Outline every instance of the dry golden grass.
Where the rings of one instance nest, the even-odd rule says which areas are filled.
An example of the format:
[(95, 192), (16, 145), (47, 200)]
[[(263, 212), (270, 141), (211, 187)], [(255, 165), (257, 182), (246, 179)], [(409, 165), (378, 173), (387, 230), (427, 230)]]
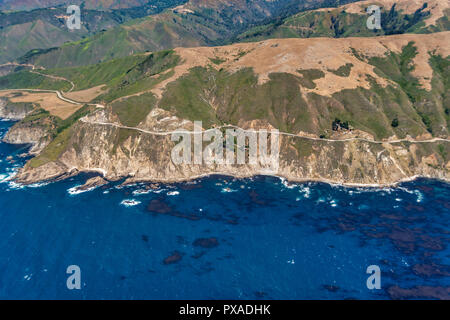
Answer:
[(61, 100), (57, 97), (56, 93), (45, 92), (41, 93), (35, 92), (28, 92), (20, 91), (20, 95), (15, 95), (18, 91), (11, 90), (9, 91), (0, 92), (0, 96), (7, 97), (10, 101), (14, 103), (21, 102), (27, 102), (37, 104), (42, 108), (46, 110), (51, 114), (60, 118), (64, 120), (71, 116), (74, 112), (78, 110), (82, 105), (77, 105), (66, 102)]
[[(407, 44), (412, 41), (418, 49), (418, 54), (413, 61), (415, 68), (413, 74), (418, 78), (425, 89), (430, 89), (433, 70), (429, 64), (430, 52), (433, 51), (446, 57), (450, 54), (450, 31), (432, 34), (410, 34), (380, 37), (332, 39), (328, 38), (293, 39), (275, 39), (254, 43), (243, 43), (220, 47), (176, 48), (176, 53), (182, 58), (182, 63), (174, 68), (174, 75), (159, 84), (151, 90), (156, 96), (161, 97), (167, 84), (188, 73), (191, 68), (198, 66), (205, 66), (209, 65), (217, 69), (223, 68), (232, 72), (242, 68), (251, 67), (259, 77), (259, 82), (264, 83), (269, 80), (269, 73), (283, 72), (301, 76), (298, 70), (318, 69), (324, 72), (325, 77), (315, 80), (316, 88), (308, 91), (313, 91), (321, 95), (328, 96), (345, 89), (354, 89), (358, 87), (371, 88), (366, 75), (371, 75), (381, 86), (386, 86), (389, 82), (374, 72), (374, 67), (368, 63), (360, 60), (353, 54), (352, 48), (365, 57), (382, 57), (391, 51), (400, 53)], [(338, 76), (329, 70), (335, 70), (350, 63), (353, 65), (350, 75), (346, 77)], [(220, 59), (225, 61), (218, 65), (212, 63), (210, 59)]]
[(100, 85), (100, 86), (93, 87), (85, 90), (75, 91), (69, 93), (65, 93), (64, 96), (72, 100), (79, 102), (86, 102), (84, 103), (90, 102), (97, 97), (102, 94), (106, 92), (108, 90), (105, 90), (104, 85)]

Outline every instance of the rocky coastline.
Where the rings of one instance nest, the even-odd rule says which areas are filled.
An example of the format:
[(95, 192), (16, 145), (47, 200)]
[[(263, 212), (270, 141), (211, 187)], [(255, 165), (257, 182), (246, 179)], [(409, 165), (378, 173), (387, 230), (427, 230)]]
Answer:
[(303, 182), (316, 181), (352, 187), (377, 187), (392, 186), (421, 177), (435, 179), (450, 182), (450, 161), (445, 162), (434, 152), (425, 153), (430, 146), (423, 148), (420, 143), (409, 143), (405, 146), (388, 144), (382, 147), (366, 142), (347, 142), (337, 147), (330, 143), (315, 146), (308, 155), (300, 156), (290, 149), (291, 145), (289, 141), (297, 138), (283, 138), (278, 172), (268, 172), (265, 168), (246, 165), (225, 166), (187, 165), (176, 166), (171, 162), (170, 153), (173, 144), (168, 137), (148, 137), (149, 141), (141, 137), (135, 140), (131, 138), (127, 142), (127, 150), (117, 149), (114, 154), (107, 152), (115, 147), (111, 144), (116, 134), (99, 131), (86, 136), (86, 132), (78, 128), (75, 132), (84, 132), (86, 137), (74, 134), (66, 150), (58, 159), (35, 168), (28, 163), (18, 173), (16, 179), (18, 183), (29, 184), (76, 175), (81, 172), (98, 172), (108, 181), (126, 180), (126, 183), (151, 182), (173, 183), (192, 180), (213, 175), (231, 176), (237, 178), (246, 178), (262, 175), (276, 176), (294, 182)]

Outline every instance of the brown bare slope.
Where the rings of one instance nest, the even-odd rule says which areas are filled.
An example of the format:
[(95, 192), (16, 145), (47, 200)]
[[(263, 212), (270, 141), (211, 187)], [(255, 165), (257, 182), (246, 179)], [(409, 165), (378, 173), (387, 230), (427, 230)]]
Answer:
[[(219, 47), (180, 48), (174, 49), (184, 62), (176, 67), (174, 75), (157, 86), (154, 91), (158, 96), (165, 86), (188, 72), (191, 68), (210, 65), (217, 69), (223, 68), (232, 72), (245, 68), (252, 68), (258, 76), (258, 80), (260, 84), (267, 82), (271, 73), (286, 73), (301, 76), (301, 70), (317, 69), (323, 72), (325, 76), (313, 81), (317, 87), (307, 91), (327, 96), (345, 89), (354, 89), (358, 87), (371, 88), (367, 76), (373, 77), (381, 85), (386, 86), (389, 82), (374, 72), (374, 66), (357, 58), (354, 53), (353, 49), (361, 55), (368, 58), (377, 57), (382, 57), (391, 52), (399, 53), (410, 42), (414, 42), (418, 49), (418, 53), (413, 62), (414, 70), (413, 74), (419, 79), (424, 88), (430, 89), (430, 84), (433, 72), (428, 62), (431, 51), (446, 57), (450, 54), (450, 31), (427, 35), (403, 35), (372, 38), (356, 38), (334, 39), (325, 38), (303, 39), (273, 39), (256, 43), (237, 44)], [(353, 64), (349, 77), (341, 77), (332, 72), (348, 64)], [(221, 64), (211, 64), (211, 59), (219, 59)]]

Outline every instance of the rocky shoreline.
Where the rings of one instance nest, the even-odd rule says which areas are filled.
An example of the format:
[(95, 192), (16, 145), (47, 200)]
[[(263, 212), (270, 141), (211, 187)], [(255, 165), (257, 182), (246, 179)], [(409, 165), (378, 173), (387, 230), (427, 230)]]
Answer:
[(5, 98), (0, 98), (0, 119), (3, 119), (11, 121), (18, 121), (8, 131), (2, 139), (3, 142), (10, 144), (23, 144), (32, 145), (28, 153), (30, 155), (38, 155), (51, 141), (46, 137), (48, 133), (48, 129), (43, 125), (38, 125), (31, 123), (26, 123), (21, 121), (35, 109), (28, 105), (12, 104)]
[(56, 182), (76, 176), (82, 173), (93, 173), (95, 172), (101, 175), (88, 179), (83, 185), (78, 188), (80, 191), (84, 191), (118, 181), (123, 180), (122, 186), (132, 185), (140, 183), (148, 184), (152, 186), (162, 184), (188, 183), (199, 179), (217, 176), (228, 177), (231, 179), (248, 179), (265, 176), (277, 178), (283, 180), (287, 185), (294, 184), (319, 183), (351, 188), (381, 188), (398, 187), (401, 183), (411, 182), (420, 179), (428, 179), (441, 181), (450, 184), (450, 178), (446, 177), (439, 177), (427, 175), (417, 175), (400, 179), (394, 182), (375, 184), (377, 183), (368, 183), (368, 184), (316, 178), (311, 178), (299, 179), (295, 177), (291, 177), (282, 175), (257, 173), (253, 174), (231, 174), (224, 172), (214, 172), (202, 174), (185, 178), (147, 179), (138, 179), (128, 176), (109, 178), (103, 174), (102, 170), (82, 170), (72, 169), (72, 170), (60, 173), (51, 178), (42, 180), (33, 180), (29, 181), (16, 177), (15, 181), (20, 184), (25, 185), (30, 185), (42, 182)]

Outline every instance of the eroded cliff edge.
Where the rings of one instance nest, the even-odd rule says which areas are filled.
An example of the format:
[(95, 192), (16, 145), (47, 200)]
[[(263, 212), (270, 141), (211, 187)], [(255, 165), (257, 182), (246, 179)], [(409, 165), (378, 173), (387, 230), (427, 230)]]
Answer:
[[(97, 171), (102, 173), (107, 180), (114, 180), (128, 177), (128, 182), (143, 181), (171, 181), (189, 180), (203, 175), (222, 174), (238, 177), (245, 177), (269, 173), (264, 167), (247, 165), (174, 165), (171, 159), (171, 151), (175, 144), (169, 135), (157, 135), (135, 130), (121, 128), (115, 125), (99, 124), (106, 120), (101, 112), (94, 116), (84, 119), (71, 128), (72, 133), (66, 142), (61, 141), (56, 143), (65, 143), (64, 152), (56, 160), (50, 161), (51, 154), (44, 154), (27, 164), (17, 175), (17, 181), (26, 184), (52, 179), (82, 171)], [(279, 171), (270, 173), (294, 181), (316, 180), (349, 185), (389, 185), (419, 176), (440, 179), (450, 181), (450, 142), (442, 140), (422, 142), (403, 141), (399, 142), (372, 142), (365, 140), (332, 141), (296, 136), (286, 136), (280, 135), (280, 152)]]
[(11, 144), (27, 144), (31, 145), (29, 152), (30, 154), (37, 155), (47, 146), (51, 139), (49, 135), (50, 128), (47, 119), (43, 120), (35, 117), (27, 117), (37, 109), (30, 103), (12, 103), (6, 98), (0, 98), (0, 118), (18, 122), (11, 127), (2, 139), (3, 142)]

